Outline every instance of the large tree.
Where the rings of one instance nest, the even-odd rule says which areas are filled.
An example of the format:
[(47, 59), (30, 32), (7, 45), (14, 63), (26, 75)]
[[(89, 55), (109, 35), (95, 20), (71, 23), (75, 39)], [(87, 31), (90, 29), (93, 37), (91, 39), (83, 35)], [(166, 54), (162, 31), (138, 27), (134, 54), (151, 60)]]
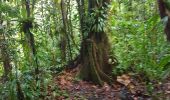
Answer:
[[(106, 19), (108, 5), (110, 1), (111, 0), (89, 0), (86, 2), (83, 0), (77, 0), (78, 6), (78, 12), (79, 10), (81, 28), (83, 39), (80, 52), (79, 61), (78, 61), (80, 69), (79, 75), (81, 79), (94, 82), (94, 83), (102, 85), (105, 82), (110, 83), (112, 78), (111, 79), (112, 68), (112, 64), (109, 63), (109, 48), (110, 48), (107, 35), (105, 31), (104, 30), (105, 25), (104, 22)], [(86, 6), (87, 4), (88, 6), (88, 7)]]

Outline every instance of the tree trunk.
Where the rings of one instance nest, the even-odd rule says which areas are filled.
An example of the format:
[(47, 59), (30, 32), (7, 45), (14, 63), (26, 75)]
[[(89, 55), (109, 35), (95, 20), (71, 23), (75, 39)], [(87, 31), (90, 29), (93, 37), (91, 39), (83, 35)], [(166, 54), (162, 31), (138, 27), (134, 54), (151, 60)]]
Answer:
[(0, 36), (0, 37), (4, 38), (0, 40), (0, 43), (1, 47), (0, 45), (1, 49), (2, 58), (4, 70), (3, 80), (6, 81), (9, 79), (9, 76), (12, 70), (12, 67), (10, 63), (10, 61), (11, 63), (10, 58), (7, 46), (6, 45), (6, 41), (4, 36)]
[[(4, 71), (3, 78), (2, 76), (3, 80), (3, 81), (7, 81), (9, 78), (9, 76), (12, 70), (12, 65), (9, 63), (11, 63), (11, 59), (10, 58), (8, 46), (6, 38), (4, 32), (3, 28), (1, 29), (0, 30), (0, 51), (2, 58), (3, 65)], [(0, 12), (0, 26), (2, 26), (3, 20)], [(0, 2), (1, 4), (1, 0)]]
[[(96, 24), (97, 24), (99, 17), (104, 16), (102, 15), (96, 15), (98, 16), (93, 16), (96, 23), (90, 24), (90, 30), (87, 37), (83, 39), (83, 40), (80, 53), (80, 71), (79, 75), (81, 79), (88, 81), (91, 81), (96, 84), (103, 85), (104, 82), (110, 83), (112, 78), (111, 77), (112, 69), (112, 65), (108, 63), (109, 59), (109, 48), (110, 48), (107, 35), (103, 30), (96, 31), (91, 28)], [(107, 8), (106, 10), (107, 7), (105, 3), (109, 3), (105, 0), (101, 0), (101, 1), (97, 3), (97, 0), (89, 0), (89, 8), (85, 10), (88, 10), (89, 14), (90, 15), (95, 12), (92, 11), (98, 10), (101, 8), (105, 7), (104, 12), (106, 12)], [(102, 13), (105, 14), (107, 14), (106, 13)], [(88, 27), (89, 29), (89, 26), (87, 26)], [(103, 26), (102, 28), (104, 28)]]
[(61, 7), (62, 18), (63, 24), (62, 32), (63, 30), (62, 34), (63, 32), (61, 39), (62, 39), (61, 43), (63, 41), (64, 44), (65, 42), (64, 46), (65, 44), (65, 48), (61, 48), (62, 51), (64, 52), (63, 55), (65, 58), (66, 61), (66, 53), (67, 47), (68, 45), (69, 54), (68, 52), (69, 56), (69, 61), (73, 60), (72, 59), (72, 53), (70, 41), (69, 35), (70, 35), (69, 31), (68, 18), (68, 8), (66, 3), (68, 2), (65, 0), (61, 0), (61, 5), (60, 3)]
[[(22, 31), (21, 36), (23, 33), (24, 37), (25, 38), (21, 38), (25, 41), (23, 41), (23, 48), (25, 59), (28, 60), (28, 61), (30, 65), (30, 66), (35, 67), (35, 73), (36, 81), (38, 81), (39, 68), (38, 59), (36, 55), (37, 55), (37, 52), (35, 42), (34, 35), (31, 31), (31, 29), (33, 29), (33, 12), (34, 11), (31, 11), (31, 7), (31, 3), (32, 4), (36, 3), (32, 1), (32, 2), (29, 0), (25, 0), (23, 1), (24, 5), (22, 9), (27, 9), (25, 10), (27, 11), (22, 13), (26, 13), (25, 19), (21, 21), (21, 33)], [(33, 10), (34, 7), (34, 5), (32, 5), (32, 10)]]
[(84, 41), (82, 45), (81, 58), (81, 64), (82, 66), (80, 72), (80, 78), (84, 79), (82, 80), (90, 81), (94, 82), (94, 83), (102, 85), (104, 81), (109, 83), (111, 82), (111, 78), (112, 68), (111, 64), (108, 63), (109, 55), (109, 45), (107, 39), (106, 33), (98, 33), (103, 36), (101, 40), (99, 41), (94, 33), (90, 33), (93, 35), (91, 36), (90, 36), (85, 40)]
[(163, 1), (165, 0), (158, 0), (158, 4), (160, 13), (161, 20), (162, 19), (166, 17), (168, 17), (168, 19), (166, 23), (166, 25), (164, 31), (165, 32), (167, 36), (167, 40), (170, 41), (170, 9), (169, 4), (166, 4), (170, 2), (167, 2)]

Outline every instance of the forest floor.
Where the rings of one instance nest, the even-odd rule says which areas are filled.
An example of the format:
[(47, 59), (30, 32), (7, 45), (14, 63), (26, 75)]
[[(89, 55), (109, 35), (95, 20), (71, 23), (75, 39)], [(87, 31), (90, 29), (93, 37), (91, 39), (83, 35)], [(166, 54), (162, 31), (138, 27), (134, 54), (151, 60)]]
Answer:
[[(145, 82), (140, 82), (135, 79), (131, 76), (126, 74), (119, 76), (118, 75), (116, 80), (115, 78), (115, 82), (111, 85), (109, 85), (105, 83), (104, 84), (102, 87), (91, 83), (92, 82), (87, 82), (76, 79), (76, 70), (71, 70), (73, 71), (64, 71), (58, 75), (56, 76), (54, 76), (53, 81), (56, 86), (61, 90), (59, 91), (65, 91), (66, 93), (65, 95), (63, 94), (56, 96), (55, 100), (170, 100), (170, 82), (170, 78), (168, 79), (169, 81), (168, 81), (161, 83), (155, 83), (149, 86), (144, 83)], [(51, 91), (50, 88), (49, 91)]]

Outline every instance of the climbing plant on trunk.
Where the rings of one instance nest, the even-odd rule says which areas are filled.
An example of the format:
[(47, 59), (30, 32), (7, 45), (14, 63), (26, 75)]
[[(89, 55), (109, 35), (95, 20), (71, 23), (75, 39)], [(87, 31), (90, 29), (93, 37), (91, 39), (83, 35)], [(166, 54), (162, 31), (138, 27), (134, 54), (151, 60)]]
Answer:
[(21, 22), (20, 20), (21, 26), (21, 32), (25, 33), (23, 35), (24, 38), (23, 39), (24, 42), (23, 43), (24, 54), (26, 58), (27, 59), (28, 59), (31, 66), (36, 66), (35, 70), (35, 74), (36, 74), (40, 73), (37, 71), (39, 70), (38, 67), (38, 60), (36, 56), (36, 51), (35, 42), (34, 35), (31, 31), (31, 30), (33, 27), (33, 21), (34, 17), (33, 14), (34, 8), (36, 1), (36, 0), (31, 1), (30, 0), (26, 0), (22, 1), (23, 4), (21, 9), (23, 9), (23, 12), (20, 13), (23, 14), (22, 17)]

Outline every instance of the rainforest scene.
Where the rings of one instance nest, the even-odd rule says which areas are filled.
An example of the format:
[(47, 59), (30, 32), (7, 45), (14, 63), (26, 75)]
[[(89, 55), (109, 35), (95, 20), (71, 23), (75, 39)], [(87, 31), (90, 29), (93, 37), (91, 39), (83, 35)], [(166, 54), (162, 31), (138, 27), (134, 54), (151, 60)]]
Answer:
[(170, 0), (0, 0), (0, 100), (170, 100)]

